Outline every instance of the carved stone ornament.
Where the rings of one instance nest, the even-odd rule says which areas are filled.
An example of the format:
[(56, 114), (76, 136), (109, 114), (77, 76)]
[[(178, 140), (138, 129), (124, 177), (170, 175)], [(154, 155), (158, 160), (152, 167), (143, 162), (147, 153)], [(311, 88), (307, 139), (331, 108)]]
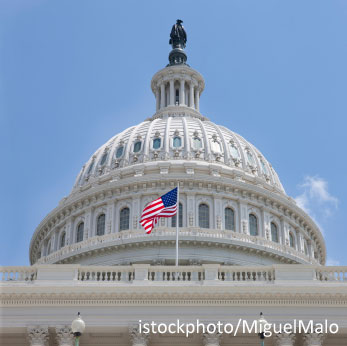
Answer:
[(306, 346), (323, 346), (323, 342), (325, 337), (325, 335), (321, 333), (306, 333), (303, 338), (304, 342), (303, 345)]
[(280, 333), (275, 335), (275, 346), (294, 346), (295, 338), (295, 334), (291, 333), (290, 334), (284, 333)]
[(56, 327), (56, 337), (58, 345), (59, 346), (73, 346), (74, 344), (74, 336), (70, 327), (68, 326), (60, 326)]
[(48, 344), (48, 338), (49, 336), (48, 331), (48, 327), (46, 326), (33, 326), (27, 328), (27, 333), (28, 333), (27, 337), (30, 346), (47, 346)]
[(217, 333), (204, 333), (203, 336), (203, 342), (204, 346), (219, 346), (220, 344), (220, 342), (221, 334)]
[(140, 334), (139, 328), (138, 326), (134, 326), (129, 328), (130, 337), (132, 342), (132, 346), (146, 346), (149, 338), (149, 334), (141, 333)]

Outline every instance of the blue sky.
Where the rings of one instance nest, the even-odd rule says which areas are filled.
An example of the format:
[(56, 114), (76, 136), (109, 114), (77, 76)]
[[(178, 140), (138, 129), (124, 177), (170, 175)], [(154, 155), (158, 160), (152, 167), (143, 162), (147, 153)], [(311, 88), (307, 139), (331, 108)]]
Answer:
[(181, 18), (188, 33), (187, 51), (189, 64), (205, 76), (206, 87), (201, 99), (201, 112), (216, 123), (225, 125), (257, 146), (276, 169), (287, 193), (298, 201), (321, 226), (326, 240), (329, 264), (347, 265), (347, 228), (346, 223), (347, 183), (346, 137), (347, 119), (347, 1), (301, 1), (162, 1), (89, 1), (1, 0), (0, 5), (0, 117), (2, 162), (1, 177), (0, 223), (1, 239), (0, 265), (27, 265), (29, 243), (36, 226), (70, 191), (80, 168), (95, 150), (113, 135), (132, 125), (139, 123), (154, 113), (155, 103), (150, 87), (151, 76), (167, 64), (169, 32), (176, 19)]

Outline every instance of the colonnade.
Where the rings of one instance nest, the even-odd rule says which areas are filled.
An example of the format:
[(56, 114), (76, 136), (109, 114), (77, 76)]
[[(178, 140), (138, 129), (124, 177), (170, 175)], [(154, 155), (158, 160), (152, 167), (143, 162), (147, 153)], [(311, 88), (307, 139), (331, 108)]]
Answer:
[[(34, 326), (32, 327), (28, 327), (27, 332), (27, 336), (30, 346), (47, 346), (50, 337), (49, 331), (47, 326)], [(55, 338), (58, 346), (74, 346), (74, 337), (69, 326), (57, 326), (55, 329)], [(129, 338), (130, 336), (132, 346), (150, 346), (150, 335), (141, 333), (137, 327), (131, 327), (129, 330)], [(303, 335), (301, 346), (323, 346), (324, 336), (323, 334), (314, 333), (312, 334), (308, 333)], [(296, 341), (296, 334), (275, 334), (274, 338), (276, 346), (294, 346)], [(211, 334), (205, 332), (202, 336), (202, 344), (205, 346), (220, 346), (222, 335), (217, 333)]]
[(155, 95), (156, 95), (156, 111), (169, 106), (186, 106), (199, 111), (199, 107), (200, 89), (199, 83), (193, 79), (189, 79), (182, 77), (174, 77), (171, 79), (164, 79), (160, 80), (157, 84)]

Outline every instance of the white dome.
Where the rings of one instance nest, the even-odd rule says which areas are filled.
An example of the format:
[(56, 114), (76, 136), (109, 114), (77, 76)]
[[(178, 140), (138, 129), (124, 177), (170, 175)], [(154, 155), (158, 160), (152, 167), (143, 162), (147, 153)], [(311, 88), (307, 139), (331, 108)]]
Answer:
[(145, 121), (136, 126), (131, 127), (112, 138), (96, 151), (83, 167), (76, 181), (75, 188), (82, 187), (96, 179), (105, 178), (107, 175), (122, 171), (130, 166), (137, 167), (146, 170), (147, 164), (151, 170), (151, 163), (172, 162), (183, 164), (210, 165), (214, 169), (258, 185), (271, 190), (284, 193), (282, 185), (273, 167), (264, 157), (258, 149), (239, 135), (224, 127), (207, 120), (201, 120), (188, 112), (181, 112), (178, 106), (177, 112), (165, 112), (159, 117)]
[(146, 234), (139, 222), (143, 208), (150, 202), (180, 184), (178, 217), (180, 240), (180, 263), (226, 263), (240, 265), (287, 263), (324, 263), (326, 254), (324, 239), (314, 221), (287, 196), (275, 171), (259, 150), (239, 135), (224, 127), (213, 123), (199, 112), (199, 100), (204, 87), (203, 77), (196, 71), (183, 63), (164, 68), (155, 74), (151, 82), (151, 87), (156, 99), (156, 112), (151, 118), (116, 135), (96, 151), (83, 167), (77, 178), (72, 191), (38, 226), (31, 241), (30, 252), (31, 263), (58, 263), (103, 264), (117, 265), (128, 263), (173, 263), (175, 254), (175, 220), (162, 218), (150, 236)]

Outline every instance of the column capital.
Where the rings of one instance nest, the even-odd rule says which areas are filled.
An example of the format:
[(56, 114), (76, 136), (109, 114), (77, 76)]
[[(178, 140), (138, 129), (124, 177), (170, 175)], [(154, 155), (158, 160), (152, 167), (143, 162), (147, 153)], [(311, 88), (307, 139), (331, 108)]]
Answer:
[(129, 332), (132, 343), (133, 346), (146, 346), (149, 338), (149, 334), (141, 333), (140, 333), (138, 324), (137, 326), (133, 326), (129, 327)]
[(295, 341), (295, 334), (293, 333), (277, 333), (275, 337), (275, 345), (278, 346), (293, 346)]
[(49, 338), (48, 330), (48, 326), (29, 326), (27, 329), (27, 338), (29, 342), (30, 346), (47, 346), (48, 344), (48, 336)]
[(203, 336), (203, 342), (204, 346), (218, 346), (220, 345), (220, 341), (221, 335), (220, 333), (211, 333), (213, 334), (208, 333), (204, 333)]
[(308, 333), (303, 336), (304, 343), (302, 344), (305, 346), (323, 346), (323, 342), (325, 337), (325, 335), (321, 333)]
[(58, 344), (58, 346), (73, 346), (74, 342), (74, 336), (72, 332), (71, 327), (66, 325), (67, 326), (58, 326), (55, 328), (56, 332), (56, 336)]

